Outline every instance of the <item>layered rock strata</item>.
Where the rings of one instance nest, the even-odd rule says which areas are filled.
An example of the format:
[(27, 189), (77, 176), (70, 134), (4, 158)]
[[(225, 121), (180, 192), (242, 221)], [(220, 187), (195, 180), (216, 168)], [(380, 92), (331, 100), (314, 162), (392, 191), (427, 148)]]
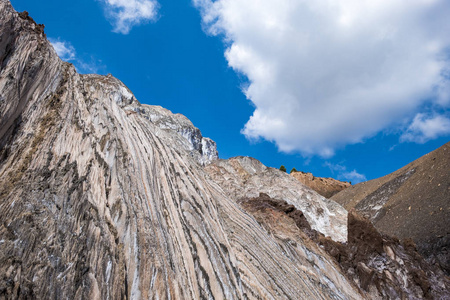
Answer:
[[(258, 197), (250, 198), (242, 198), (239, 202), (246, 211), (250, 212), (263, 226), (277, 238), (286, 242), (287, 246), (301, 244), (310, 251), (326, 256), (330, 255), (340, 267), (347, 278), (354, 282), (364, 296), (373, 299), (448, 299), (450, 295), (450, 281), (437, 266), (427, 263), (418, 253), (413, 242), (409, 239), (401, 242), (397, 239), (379, 233), (368, 220), (360, 216), (354, 211), (350, 212), (348, 218), (348, 241), (344, 243), (336, 242), (311, 228), (303, 213), (285, 201), (272, 198), (262, 192)], [(309, 266), (305, 261), (304, 265)]]
[[(120, 81), (110, 76), (78, 75), (73, 66), (60, 60), (46, 38), (41, 27), (25, 14), (17, 14), (7, 0), (0, 0), (0, 296), (7, 299), (327, 299), (357, 299), (362, 296), (333, 261), (299, 244), (289, 246), (272, 235), (233, 200), (229, 193), (212, 180), (202, 167), (218, 157), (213, 142), (201, 136), (200, 132), (185, 118), (158, 107), (141, 105)], [(341, 227), (337, 232), (345, 232), (345, 219), (318, 217), (319, 220), (335, 220)], [(333, 231), (328, 223), (315, 228), (332, 237)], [(324, 209), (330, 205), (317, 199), (318, 205)], [(341, 240), (343, 234), (335, 234)]]
[[(38, 25), (25, 13), (17, 14), (7, 0), (0, 0), (0, 299), (358, 299), (372, 297), (375, 293), (365, 285), (367, 275), (351, 274), (334, 254), (347, 255), (338, 245), (356, 245), (347, 229), (347, 212), (340, 205), (317, 194), (287, 174), (266, 167), (252, 158), (218, 159), (214, 142), (202, 136), (189, 120), (160, 107), (140, 104), (122, 82), (111, 76), (79, 75), (73, 66), (60, 60), (45, 36), (42, 25)], [(406, 282), (413, 287), (412, 296), (443, 295), (440, 289), (447, 288), (445, 281), (432, 278), (423, 267), (416, 277), (422, 284), (412, 283), (407, 275)], [(280, 201), (273, 213), (262, 218), (252, 210), (253, 200), (261, 191)], [(387, 267), (391, 274), (410, 274), (400, 263)], [(370, 270), (380, 271), (379, 262), (363, 261)], [(400, 252), (394, 254), (403, 259)]]
[(311, 227), (336, 241), (346, 242), (347, 236), (347, 211), (335, 202), (327, 199), (307, 187), (291, 176), (277, 169), (267, 167), (257, 160), (253, 158), (240, 156), (226, 160), (217, 160), (210, 164), (205, 169), (212, 179), (220, 185), (220, 187), (236, 201), (242, 198), (248, 198), (257, 197), (260, 193), (264, 193), (275, 199), (281, 199), (293, 205), (303, 212)]

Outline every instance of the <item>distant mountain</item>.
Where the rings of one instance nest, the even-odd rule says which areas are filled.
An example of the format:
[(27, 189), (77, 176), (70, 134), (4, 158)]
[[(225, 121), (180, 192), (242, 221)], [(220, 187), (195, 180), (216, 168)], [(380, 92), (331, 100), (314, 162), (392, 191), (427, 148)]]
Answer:
[(351, 182), (345, 182), (341, 181), (331, 178), (315, 177), (312, 173), (308, 173), (299, 171), (295, 172), (291, 172), (290, 175), (300, 181), (300, 182), (314, 190), (321, 195), (327, 198), (331, 198), (332, 196), (345, 189), (351, 186)]
[(215, 142), (207, 138), (185, 117), (158, 106), (141, 104), (121, 81), (111, 76), (79, 75), (72, 64), (61, 61), (46, 38), (43, 26), (35, 23), (27, 13), (16, 13), (8, 0), (0, 0), (0, 299), (285, 299), (450, 298), (450, 282), (438, 268), (425, 262), (412, 246), (378, 233), (370, 223), (353, 212), (349, 214), (341, 205), (318, 194), (288, 174), (265, 166), (254, 158), (245, 157), (219, 160)]
[(342, 205), (348, 210), (353, 208), (370, 219), (377, 229), (386, 234), (403, 239), (410, 238), (416, 243), (419, 251), (433, 263), (438, 263), (450, 275), (450, 141), (436, 150), (423, 156), (402, 168), (386, 176), (366, 182), (360, 183), (340, 192), (331, 198)]

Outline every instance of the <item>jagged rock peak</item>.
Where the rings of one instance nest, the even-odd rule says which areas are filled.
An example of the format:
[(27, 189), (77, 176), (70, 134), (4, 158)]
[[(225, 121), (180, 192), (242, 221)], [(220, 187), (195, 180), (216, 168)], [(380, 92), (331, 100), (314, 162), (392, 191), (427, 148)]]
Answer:
[(215, 142), (208, 138), (203, 137), (199, 129), (194, 126), (188, 118), (181, 114), (174, 114), (170, 111), (160, 106), (144, 105), (134, 106), (134, 111), (141, 114), (160, 128), (174, 131), (176, 132), (186, 139), (188, 148), (192, 155), (203, 165), (210, 163), (218, 158), (218, 154)]
[(160, 106), (142, 104), (138, 102), (133, 94), (121, 81), (109, 74), (105, 76), (93, 74), (81, 75), (86, 85), (84, 95), (90, 98), (98, 99), (98, 95), (93, 96), (89, 93), (101, 90), (103, 94), (99, 97), (107, 97), (114, 101), (129, 115), (136, 113), (142, 116), (156, 126), (163, 130), (161, 131), (157, 130), (154, 132), (169, 143), (177, 142), (177, 146), (188, 151), (192, 157), (201, 164), (205, 165), (219, 158), (215, 142), (209, 138), (203, 137), (199, 129), (194, 126), (190, 120), (181, 114), (173, 114), (171, 111)]

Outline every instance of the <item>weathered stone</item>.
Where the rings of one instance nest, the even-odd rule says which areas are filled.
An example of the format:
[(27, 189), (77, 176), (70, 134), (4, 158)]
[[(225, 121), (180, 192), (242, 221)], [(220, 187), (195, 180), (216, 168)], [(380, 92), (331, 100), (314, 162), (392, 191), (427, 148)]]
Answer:
[[(356, 299), (360, 297), (358, 290), (341, 274), (335, 264), (316, 257), (314, 252), (306, 252), (301, 244), (288, 250), (212, 180), (202, 166), (218, 158), (214, 142), (201, 136), (200, 131), (186, 118), (155, 106), (141, 105), (121, 82), (111, 76), (78, 75), (72, 65), (60, 61), (43, 33), (29, 17), (15, 12), (8, 1), (0, 0), (0, 276), (0, 298), (79, 299), (289, 299)], [(310, 270), (302, 264), (305, 258), (316, 261), (317, 269), (323, 262), (329, 266), (325, 271)]]
[(335, 202), (327, 199), (310, 189), (288, 174), (277, 169), (267, 167), (257, 160), (249, 157), (237, 157), (226, 160), (218, 160), (209, 165), (205, 168), (213, 180), (236, 201), (242, 198), (252, 198), (257, 197), (260, 193), (264, 193), (273, 198), (283, 200), (302, 211), (312, 228), (337, 241), (346, 241), (347, 237), (347, 211)]
[[(26, 13), (17, 14), (7, 0), (0, 1), (0, 299), (360, 299), (372, 296), (370, 278), (378, 278), (373, 271), (378, 261), (360, 260), (357, 266), (344, 272), (335, 257), (350, 258), (344, 243), (347, 239), (347, 212), (338, 204), (322, 197), (287, 174), (267, 167), (250, 157), (218, 161), (215, 142), (203, 137), (188, 119), (157, 106), (142, 105), (120, 81), (111, 76), (78, 75), (73, 65), (60, 61), (42, 30)], [(377, 243), (375, 248), (365, 239), (361, 247), (386, 253), (398, 263), (381, 273), (390, 280), (407, 272), (414, 281), (412, 295), (440, 295), (434, 279), (423, 266), (415, 268), (413, 274), (400, 266), (410, 262), (395, 245)], [(362, 236), (377, 237), (377, 231), (370, 229), (360, 231)], [(256, 197), (265, 192), (263, 202), (246, 201), (242, 199)], [(348, 245), (357, 247), (358, 240), (349, 235)], [(362, 291), (355, 283), (367, 286), (370, 292)], [(321, 248), (332, 247), (328, 253)], [(414, 248), (411, 243), (403, 248)]]
[[(350, 211), (348, 219), (348, 243), (337, 242), (311, 229), (303, 213), (285, 201), (271, 198), (262, 192), (258, 197), (241, 199), (239, 202), (243, 208), (255, 217), (258, 221), (262, 225), (278, 239), (280, 244), (284, 244), (287, 249), (300, 245), (309, 251), (316, 253), (318, 260), (312, 261), (304, 257), (303, 266), (307, 266), (311, 273), (319, 278), (328, 277), (330, 273), (329, 269), (332, 265), (329, 262), (334, 260), (340, 267), (343, 273), (360, 288), (362, 294), (372, 299), (400, 299), (404, 298), (413, 299), (446, 299), (450, 297), (450, 280), (443, 273), (438, 266), (427, 263), (417, 252), (412, 242), (401, 242), (397, 239), (380, 234), (368, 220), (358, 215), (355, 211)], [(320, 272), (315, 263), (320, 263)]]

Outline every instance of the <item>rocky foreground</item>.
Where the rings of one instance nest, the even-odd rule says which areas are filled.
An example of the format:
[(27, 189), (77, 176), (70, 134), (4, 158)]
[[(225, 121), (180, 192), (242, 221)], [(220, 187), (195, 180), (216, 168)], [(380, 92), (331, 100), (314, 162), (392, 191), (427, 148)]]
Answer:
[[(0, 299), (332, 299), (449, 297), (449, 279), (422, 260), (412, 246), (382, 237), (369, 227), (370, 236), (377, 236), (376, 246), (366, 246), (366, 229), (355, 235), (351, 220), (359, 220), (338, 204), (326, 199), (283, 172), (266, 167), (252, 158), (218, 159), (215, 143), (201, 134), (186, 117), (157, 106), (142, 105), (120, 81), (111, 76), (79, 75), (73, 66), (60, 60), (45, 36), (43, 26), (37, 24), (25, 13), (17, 14), (7, 0), (0, 0)], [(281, 209), (266, 209), (257, 197), (274, 200)], [(359, 245), (368, 251), (358, 251)]]

